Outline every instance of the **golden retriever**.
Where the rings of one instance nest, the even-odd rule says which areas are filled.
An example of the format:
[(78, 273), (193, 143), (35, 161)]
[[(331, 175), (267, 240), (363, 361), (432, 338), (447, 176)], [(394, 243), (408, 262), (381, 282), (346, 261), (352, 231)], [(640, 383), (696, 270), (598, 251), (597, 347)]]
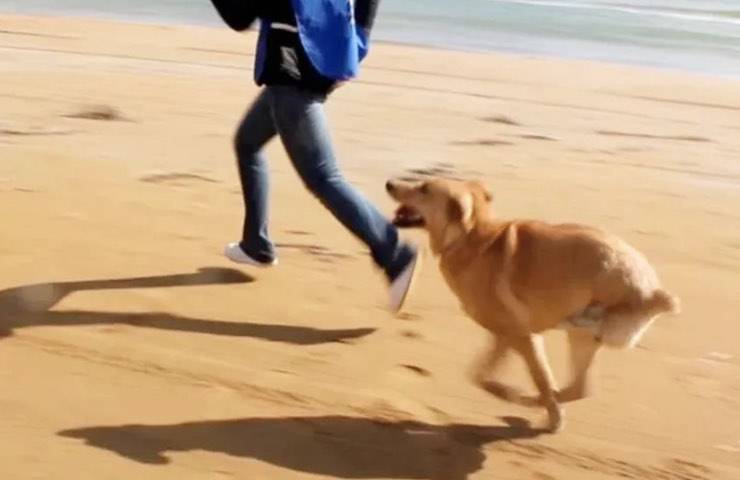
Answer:
[[(562, 430), (564, 419), (561, 403), (585, 398), (590, 392), (589, 370), (600, 347), (627, 348), (634, 346), (656, 317), (664, 313), (679, 313), (679, 300), (662, 289), (655, 271), (640, 252), (615, 236), (587, 226), (572, 224), (555, 225), (537, 221), (496, 219), (490, 212), (491, 193), (479, 182), (435, 178), (419, 182), (389, 181), (386, 187), (391, 197), (400, 204), (394, 222), (401, 227), (422, 226), (428, 231), (432, 253), (438, 257), (441, 272), (466, 313), (493, 335), (492, 345), (476, 366), (473, 377), (476, 383), (499, 398), (527, 406), (544, 406), (548, 413), (547, 431)], [(540, 334), (554, 328), (564, 328), (569, 338), (573, 379), (568, 387), (557, 390)], [(493, 380), (496, 368), (512, 349), (524, 358), (539, 393), (538, 397), (525, 396), (516, 389)]]

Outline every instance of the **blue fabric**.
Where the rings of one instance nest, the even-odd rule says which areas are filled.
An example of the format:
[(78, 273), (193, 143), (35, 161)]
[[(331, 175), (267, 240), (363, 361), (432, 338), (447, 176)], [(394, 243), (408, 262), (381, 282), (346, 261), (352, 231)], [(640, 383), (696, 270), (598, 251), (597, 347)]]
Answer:
[[(357, 76), (361, 62), (368, 53), (369, 41), (367, 33), (355, 23), (352, 0), (292, 0), (301, 43), (314, 68), (323, 76), (338, 81), (348, 80)], [(255, 73), (257, 79), (264, 68), (266, 36), (270, 28), (269, 22), (263, 20), (261, 28)]]
[(336, 80), (345, 80), (355, 77), (359, 70), (359, 65), (366, 55), (368, 50), (367, 39), (362, 29), (357, 27), (355, 23), (352, 0), (292, 0), (293, 5), (298, 25), (299, 33), (303, 47), (315, 68), (323, 75)]
[(244, 117), (236, 135), (235, 143), (246, 212), (241, 247), (251, 257), (267, 263), (275, 257), (275, 249), (268, 232), (268, 205), (269, 175), (267, 161), (262, 151), (265, 144), (275, 135), (279, 135), (293, 165), (306, 186), (344, 226), (369, 247), (374, 260), (385, 272), (389, 279), (394, 279), (408, 264), (414, 253), (410, 247), (400, 241), (396, 228), (363, 196), (341, 176), (334, 154), (324, 114), (323, 97), (288, 86), (267, 86)]

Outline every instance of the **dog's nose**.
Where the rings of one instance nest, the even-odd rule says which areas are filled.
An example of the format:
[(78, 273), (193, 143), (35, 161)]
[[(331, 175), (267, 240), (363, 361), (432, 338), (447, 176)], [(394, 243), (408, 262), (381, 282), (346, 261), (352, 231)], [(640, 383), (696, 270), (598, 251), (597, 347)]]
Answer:
[(386, 188), (387, 192), (391, 192), (395, 190), (395, 185), (390, 179), (386, 184)]

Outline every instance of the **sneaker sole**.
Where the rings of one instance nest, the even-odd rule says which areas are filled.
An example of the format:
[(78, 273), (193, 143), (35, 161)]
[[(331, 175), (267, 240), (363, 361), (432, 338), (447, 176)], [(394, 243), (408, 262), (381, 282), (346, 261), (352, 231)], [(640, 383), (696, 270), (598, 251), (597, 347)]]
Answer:
[(278, 260), (276, 259), (269, 263), (259, 262), (250, 257), (246, 253), (242, 253), (239, 257), (231, 256), (228, 245), (224, 251), (224, 256), (228, 259), (234, 263), (252, 266), (258, 268), (265, 269), (273, 267), (278, 265)]
[(395, 315), (401, 312), (411, 291), (414, 287), (420, 270), (422, 261), (421, 256), (421, 252), (417, 252), (411, 264), (401, 273), (401, 277), (408, 274), (410, 277), (406, 284), (405, 290), (397, 302), (395, 302), (391, 299), (389, 306), (390, 309)]

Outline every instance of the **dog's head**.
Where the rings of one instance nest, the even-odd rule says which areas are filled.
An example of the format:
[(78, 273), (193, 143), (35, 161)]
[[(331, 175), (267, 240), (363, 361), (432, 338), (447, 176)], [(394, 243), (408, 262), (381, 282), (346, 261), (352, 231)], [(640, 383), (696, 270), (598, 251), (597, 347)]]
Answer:
[(411, 182), (391, 180), (387, 182), (386, 188), (390, 196), (400, 204), (393, 222), (398, 227), (423, 227), (429, 232), (433, 251), (438, 254), (442, 252), (450, 245), (473, 229), (478, 221), (488, 215), (492, 194), (479, 182), (436, 178), (428, 180)]

